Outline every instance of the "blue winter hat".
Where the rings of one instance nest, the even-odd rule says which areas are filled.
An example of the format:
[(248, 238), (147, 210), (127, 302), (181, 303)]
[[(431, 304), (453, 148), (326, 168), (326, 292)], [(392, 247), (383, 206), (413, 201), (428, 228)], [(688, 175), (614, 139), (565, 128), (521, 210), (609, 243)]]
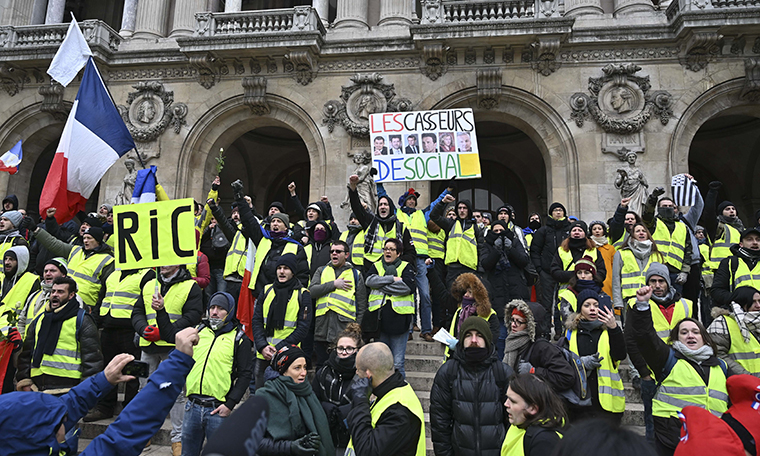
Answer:
[(590, 289), (586, 289), (582, 291), (577, 295), (577, 310), (579, 311), (585, 301), (592, 298), (598, 301), (599, 299), (599, 295), (597, 291)]

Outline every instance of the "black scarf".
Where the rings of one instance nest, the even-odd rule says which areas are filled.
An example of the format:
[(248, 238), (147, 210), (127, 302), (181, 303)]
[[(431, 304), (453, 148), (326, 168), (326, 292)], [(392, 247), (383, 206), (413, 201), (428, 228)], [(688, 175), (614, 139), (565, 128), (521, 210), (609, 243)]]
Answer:
[(356, 352), (346, 358), (341, 358), (336, 355), (338, 355), (337, 350), (333, 350), (330, 354), (327, 363), (333, 370), (335, 373), (339, 375), (342, 380), (353, 378), (356, 372), (355, 360), (356, 358)]
[(300, 286), (300, 282), (294, 275), (291, 279), (285, 282), (280, 282), (276, 278), (273, 285), (275, 296), (270, 306), (265, 330), (267, 337), (273, 337), (275, 330), (283, 329), (285, 321), (285, 316), (288, 304), (294, 289)]
[(587, 239), (585, 238), (577, 239), (573, 238), (569, 238), (569, 245), (568, 243), (569, 248), (574, 249), (586, 250), (587, 246)]
[(471, 365), (478, 365), (482, 363), (486, 360), (491, 356), (491, 347), (468, 347), (464, 349), (464, 359), (466, 364)]
[(77, 316), (79, 308), (77, 299), (73, 298), (66, 303), (61, 308), (54, 310), (46, 310), (44, 316), (41, 320), (41, 325), (37, 330), (37, 342), (34, 349), (32, 360), (32, 367), (39, 368), (43, 355), (52, 355), (57, 345), (63, 323), (70, 318)]

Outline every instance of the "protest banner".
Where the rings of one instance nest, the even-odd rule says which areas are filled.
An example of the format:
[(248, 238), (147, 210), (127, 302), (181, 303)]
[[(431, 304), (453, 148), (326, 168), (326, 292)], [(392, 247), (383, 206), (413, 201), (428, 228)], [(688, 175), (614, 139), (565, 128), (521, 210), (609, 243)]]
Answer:
[(197, 259), (194, 219), (194, 203), (192, 198), (137, 204), (113, 206), (114, 216), (115, 256), (117, 269), (132, 269), (196, 263)]
[(468, 108), (446, 110), (372, 114), (369, 119), (370, 143), (372, 149), (373, 165), (379, 172), (374, 181), (381, 182), (447, 180), (453, 177), (464, 179), (481, 177), (481, 173), (473, 111)]

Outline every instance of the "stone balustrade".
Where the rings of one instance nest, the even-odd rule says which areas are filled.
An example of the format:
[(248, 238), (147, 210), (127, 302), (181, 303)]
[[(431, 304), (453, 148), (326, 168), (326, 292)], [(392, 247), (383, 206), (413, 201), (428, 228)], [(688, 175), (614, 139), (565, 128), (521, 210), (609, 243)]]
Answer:
[(485, 2), (479, 1), (446, 1), (442, 2), (444, 23), (484, 22), (497, 21), (521, 18), (530, 18), (534, 17), (535, 0), (508, 0), (506, 1), (489, 1)]
[[(16, 26), (6, 26), (0, 27), (0, 49), (15, 49), (21, 51), (28, 49), (50, 48), (54, 53), (65, 38), (69, 24), (46, 24), (42, 25)], [(80, 23), (83, 34), (93, 52), (103, 52), (110, 53), (118, 50), (121, 39), (118, 33), (101, 20), (87, 20)]]
[(292, 32), (318, 32), (323, 35), (327, 32), (314, 7), (304, 6), (287, 9), (259, 10), (227, 13), (196, 13), (196, 28), (194, 36), (205, 37)]

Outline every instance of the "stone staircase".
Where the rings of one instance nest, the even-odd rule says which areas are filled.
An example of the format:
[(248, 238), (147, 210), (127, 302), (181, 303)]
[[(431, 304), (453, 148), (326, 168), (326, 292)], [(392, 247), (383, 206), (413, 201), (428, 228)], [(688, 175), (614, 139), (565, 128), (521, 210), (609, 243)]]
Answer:
[[(405, 363), (406, 379), (418, 395), (425, 413), (425, 420), (427, 443), (427, 456), (434, 456), (431, 436), (429, 415), (430, 403), (430, 393), (437, 370), (443, 363), (444, 346), (437, 342), (429, 342), (419, 339), (419, 332), (414, 332), (414, 340), (408, 342)], [(644, 436), (644, 410), (639, 393), (630, 384), (630, 367), (626, 364), (622, 364), (619, 370), (625, 386), (626, 402), (626, 409), (622, 422), (624, 426), (639, 434)], [(170, 445), (171, 422), (167, 419), (162, 427), (152, 440), (152, 446), (144, 451), (143, 455), (151, 455), (162, 456), (171, 454)], [(91, 439), (104, 432), (106, 428), (115, 419), (110, 419), (91, 423), (80, 423), (81, 430), (80, 451), (84, 449)]]

